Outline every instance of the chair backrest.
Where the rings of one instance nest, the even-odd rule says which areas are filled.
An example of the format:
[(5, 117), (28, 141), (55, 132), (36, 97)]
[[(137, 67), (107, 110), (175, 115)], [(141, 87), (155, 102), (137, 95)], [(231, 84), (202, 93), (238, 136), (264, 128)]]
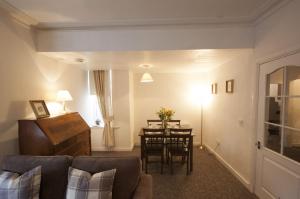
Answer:
[(143, 128), (143, 131), (144, 135), (153, 135), (162, 134), (162, 136), (165, 132), (165, 129), (161, 128)]
[(169, 129), (170, 131), (171, 136), (172, 134), (175, 135), (191, 135), (192, 131), (192, 128), (171, 128)]
[(184, 128), (186, 129), (180, 128), (171, 128), (170, 131), (170, 138), (171, 150), (182, 150), (183, 148), (188, 149), (189, 149), (191, 144), (192, 129), (190, 128)]
[(155, 129), (149, 128), (143, 128), (143, 130), (145, 141), (146, 143), (144, 145), (145, 149), (151, 148), (151, 149), (156, 147), (157, 149), (158, 147), (160, 148), (162, 147), (163, 149), (164, 141), (164, 137), (165, 129), (159, 128)]
[(147, 125), (150, 126), (153, 124), (156, 125), (162, 125), (162, 120), (152, 119), (148, 120), (147, 121)]
[(166, 123), (170, 126), (173, 127), (174, 125), (178, 126), (182, 125), (180, 124), (181, 122), (181, 120), (170, 120)]

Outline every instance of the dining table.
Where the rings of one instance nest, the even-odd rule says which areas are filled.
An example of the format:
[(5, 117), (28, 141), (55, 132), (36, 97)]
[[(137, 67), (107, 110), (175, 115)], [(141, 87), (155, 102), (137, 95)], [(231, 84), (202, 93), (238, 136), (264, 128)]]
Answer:
[[(144, 149), (143, 151), (146, 142), (144, 133), (143, 129), (157, 129), (157, 127), (149, 126), (141, 128), (141, 129), (138, 135), (140, 138), (141, 147), (140, 154), (142, 162), (144, 158)], [(190, 146), (189, 151), (190, 149), (189, 159), (190, 157), (190, 171), (193, 171), (193, 138), (195, 135), (196, 134), (192, 132), (190, 138), (191, 143)], [(175, 127), (166, 127), (168, 128), (163, 128), (164, 132), (163, 136), (165, 139), (170, 138), (170, 128), (174, 128)], [(180, 128), (185, 129), (189, 128), (191, 127), (183, 126), (176, 126), (175, 128), (182, 129)], [(161, 128), (160, 126), (159, 128)]]

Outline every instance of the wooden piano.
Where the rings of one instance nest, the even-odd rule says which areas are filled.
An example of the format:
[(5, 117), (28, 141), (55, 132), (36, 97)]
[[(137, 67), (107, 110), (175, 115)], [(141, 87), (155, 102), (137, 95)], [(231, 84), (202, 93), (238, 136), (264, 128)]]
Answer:
[(20, 154), (25, 155), (69, 155), (73, 156), (84, 155), (91, 155), (91, 147), (90, 128), (87, 124), (78, 113), (69, 113), (59, 116), (46, 118), (34, 120), (19, 120), (19, 144)]

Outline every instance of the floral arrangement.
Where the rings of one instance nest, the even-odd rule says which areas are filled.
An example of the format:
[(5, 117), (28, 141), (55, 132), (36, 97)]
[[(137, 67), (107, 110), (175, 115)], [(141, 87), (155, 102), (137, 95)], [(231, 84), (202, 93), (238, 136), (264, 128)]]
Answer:
[(166, 121), (171, 120), (172, 117), (175, 113), (176, 112), (171, 109), (169, 109), (162, 107), (161, 108), (157, 113), (157, 114), (160, 119), (161, 120)]

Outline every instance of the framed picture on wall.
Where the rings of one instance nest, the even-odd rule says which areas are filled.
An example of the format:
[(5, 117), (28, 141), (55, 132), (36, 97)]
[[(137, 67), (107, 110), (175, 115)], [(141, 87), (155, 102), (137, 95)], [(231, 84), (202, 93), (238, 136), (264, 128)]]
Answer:
[(217, 94), (217, 83), (213, 83), (211, 86), (211, 93), (213, 94)]
[(34, 113), (36, 117), (36, 118), (40, 119), (38, 118), (43, 118), (51, 116), (50, 115), (50, 114), (48, 110), (44, 100), (30, 100), (30, 103)]
[(233, 79), (231, 80), (227, 80), (226, 83), (226, 93), (233, 93), (234, 91), (234, 80)]

